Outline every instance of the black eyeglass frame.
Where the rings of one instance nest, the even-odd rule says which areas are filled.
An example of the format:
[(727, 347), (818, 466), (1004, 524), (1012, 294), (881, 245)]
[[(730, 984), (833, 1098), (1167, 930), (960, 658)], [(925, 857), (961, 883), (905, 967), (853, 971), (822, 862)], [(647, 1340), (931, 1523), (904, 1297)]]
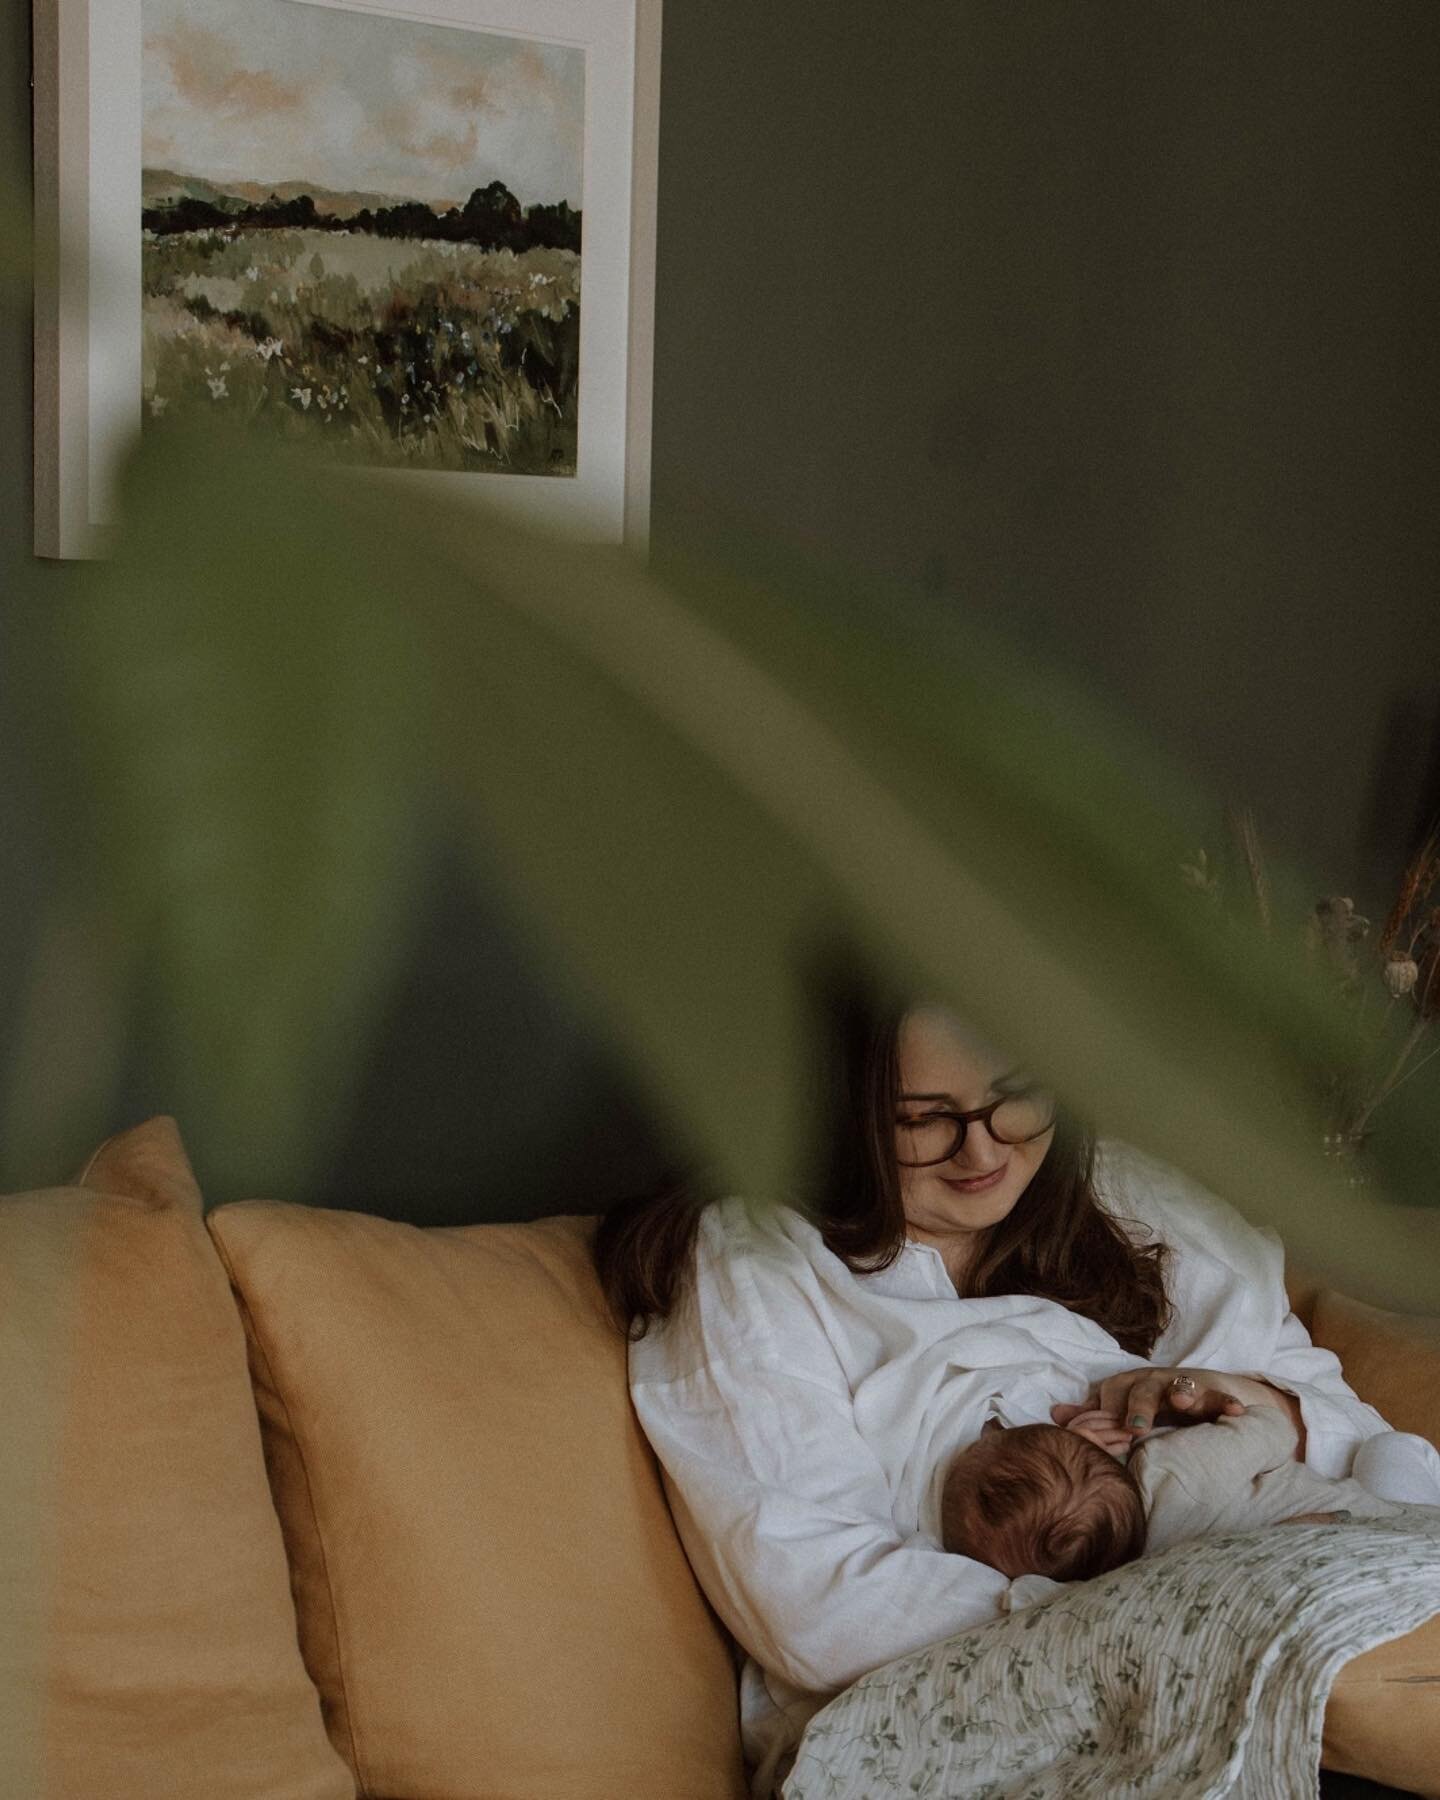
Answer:
[(939, 1110), (926, 1113), (923, 1118), (897, 1121), (897, 1128), (948, 1120), (956, 1129), (949, 1147), (943, 1155), (912, 1162), (897, 1154), (897, 1165), (906, 1168), (933, 1167), (950, 1160), (963, 1148), (969, 1126), (982, 1121), (995, 1142), (1011, 1146), (1032, 1142), (1053, 1128), (1058, 1110), (1052, 1095), (1047, 1097), (1049, 1104), (1049, 1116), (1045, 1124), (1035, 1131), (1016, 1137), (1003, 1136), (995, 1131), (992, 1118), (999, 1109), (1013, 1102), (1033, 1099), (1044, 1090), (1024, 1090), (1017, 1092), (1004, 1094), (984, 1107), (966, 1112)]

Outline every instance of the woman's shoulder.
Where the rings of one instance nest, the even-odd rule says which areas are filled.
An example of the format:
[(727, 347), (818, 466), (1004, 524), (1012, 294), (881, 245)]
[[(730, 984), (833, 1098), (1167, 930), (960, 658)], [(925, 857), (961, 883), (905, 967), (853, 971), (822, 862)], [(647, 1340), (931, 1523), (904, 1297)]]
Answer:
[(1097, 1196), (1112, 1217), (1141, 1241), (1160, 1241), (1170, 1248), (1182, 1268), (1196, 1277), (1207, 1268), (1214, 1281), (1241, 1281), (1264, 1289), (1280, 1283), (1283, 1275), (1283, 1252), (1276, 1234), (1247, 1220), (1235, 1207), (1171, 1165), (1118, 1140), (1106, 1140), (1097, 1149), (1095, 1183)]
[(704, 1209), (697, 1234), (693, 1277), (673, 1314), (652, 1328), (631, 1350), (632, 1379), (644, 1371), (670, 1377), (708, 1362), (742, 1357), (751, 1360), (805, 1358), (808, 1345), (824, 1333), (826, 1283), (819, 1271), (836, 1260), (815, 1227), (794, 1207), (733, 1196), (714, 1201)]
[(794, 1206), (776, 1202), (762, 1202), (740, 1195), (714, 1200), (703, 1212), (697, 1240), (697, 1259), (702, 1270), (712, 1265), (734, 1266), (737, 1262), (749, 1268), (800, 1273), (831, 1256), (818, 1229)]

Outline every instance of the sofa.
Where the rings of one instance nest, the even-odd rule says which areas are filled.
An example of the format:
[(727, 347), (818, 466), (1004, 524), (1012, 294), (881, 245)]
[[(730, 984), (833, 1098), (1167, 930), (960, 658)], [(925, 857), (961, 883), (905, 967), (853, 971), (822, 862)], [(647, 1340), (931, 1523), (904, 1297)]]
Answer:
[[(158, 1118), (106, 1142), (71, 1186), (0, 1200), (0, 1352), (5, 1372), (4, 1447), (27, 1446), (1, 1470), (0, 1793), (12, 1800), (742, 1800), (735, 1657), (689, 1573), (651, 1456), (628, 1406), (623, 1339), (606, 1316), (589, 1262), (587, 1220), (423, 1229), (366, 1215), (256, 1199), (206, 1210), (173, 1121)], [(1440, 1619), (1342, 1669), (1326, 1711), (1325, 1764), (1418, 1792), (1440, 1792)], [(1440, 1324), (1380, 1313), (1298, 1280), (1293, 1299), (1363, 1392), (1399, 1426), (1440, 1437)]]

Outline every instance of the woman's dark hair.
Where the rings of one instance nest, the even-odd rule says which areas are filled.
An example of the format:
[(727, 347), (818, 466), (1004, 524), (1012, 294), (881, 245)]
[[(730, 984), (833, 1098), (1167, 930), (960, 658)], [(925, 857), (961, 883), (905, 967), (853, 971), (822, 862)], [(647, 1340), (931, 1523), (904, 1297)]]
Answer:
[[(1024, 1294), (1053, 1300), (1101, 1325), (1131, 1354), (1148, 1356), (1170, 1316), (1164, 1244), (1136, 1244), (1097, 1200), (1093, 1182), (1094, 1138), (1088, 1127), (1062, 1109), (1047, 1154), (1009, 1215), (991, 1228), (965, 1281), (964, 1297)], [(903, 1012), (875, 1013), (857, 1003), (835, 1016), (827, 1097), (819, 1109), (828, 1127), (814, 1163), (821, 1176), (803, 1206), (829, 1248), (855, 1272), (872, 1272), (892, 1264), (904, 1246), (907, 1232), (893, 1138), (899, 1082), (898, 1039)], [(642, 1336), (652, 1320), (666, 1317), (682, 1299), (691, 1276), (701, 1215), (712, 1198), (692, 1183), (677, 1182), (659, 1192), (618, 1204), (600, 1220), (593, 1251), (607, 1301), (618, 1322), (634, 1336)]]

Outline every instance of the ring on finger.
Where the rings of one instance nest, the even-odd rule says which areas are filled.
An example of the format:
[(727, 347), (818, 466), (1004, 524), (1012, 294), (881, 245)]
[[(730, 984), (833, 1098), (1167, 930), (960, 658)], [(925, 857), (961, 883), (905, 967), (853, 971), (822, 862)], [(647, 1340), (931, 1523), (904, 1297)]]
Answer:
[(1194, 1379), (1186, 1375), (1178, 1375), (1171, 1380), (1170, 1387), (1177, 1392), (1192, 1395), (1197, 1392), (1197, 1385)]

